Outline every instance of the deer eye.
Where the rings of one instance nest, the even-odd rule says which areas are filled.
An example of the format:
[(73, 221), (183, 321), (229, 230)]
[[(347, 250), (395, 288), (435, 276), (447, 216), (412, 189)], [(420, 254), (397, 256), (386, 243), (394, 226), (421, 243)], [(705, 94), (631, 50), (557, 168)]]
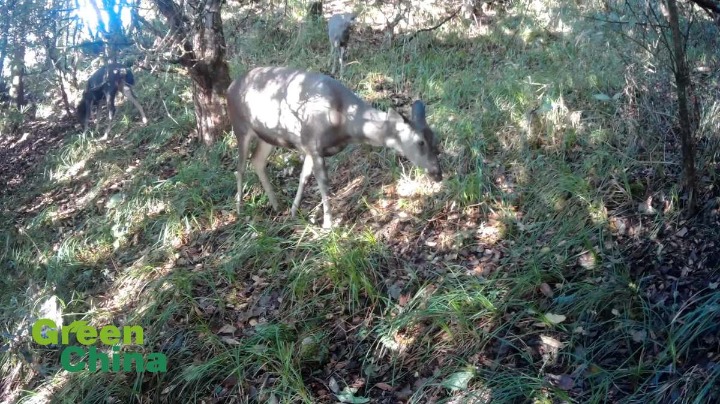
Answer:
[(424, 140), (420, 140), (418, 143), (418, 144), (420, 147), (424, 147), (425, 146), (425, 142)]

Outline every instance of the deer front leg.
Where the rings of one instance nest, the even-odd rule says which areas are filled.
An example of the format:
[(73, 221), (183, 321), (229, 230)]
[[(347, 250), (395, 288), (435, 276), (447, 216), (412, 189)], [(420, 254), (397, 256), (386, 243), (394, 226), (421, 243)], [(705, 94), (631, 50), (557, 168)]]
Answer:
[(83, 132), (86, 132), (88, 129), (88, 122), (91, 116), (92, 110), (92, 103), (84, 99), (82, 102), (83, 102), (84, 108), (84, 113), (82, 116), (82, 120)]
[(101, 104), (97, 103), (97, 109), (94, 114), (95, 126), (93, 136), (96, 136), (99, 132), (100, 123), (101, 117), (100, 105)]
[(87, 132), (88, 128), (88, 121), (90, 117), (92, 105), (88, 92), (85, 90), (79, 103), (76, 112), (77, 115), (80, 120), (83, 131), (83, 133)]
[(123, 93), (127, 99), (131, 101), (138, 111), (140, 112), (143, 124), (147, 124), (148, 120), (141, 105), (135, 96), (132, 88), (128, 86), (123, 86)]
[(116, 110), (114, 102), (115, 95), (110, 92), (106, 92), (106, 101), (108, 112), (108, 120), (112, 120), (115, 114)]
[(298, 189), (291, 210), (291, 217), (294, 218), (295, 217), (301, 201), (304, 188), (313, 170), (313, 159), (308, 153), (305, 157), (302, 169), (300, 175), (300, 179)]
[(311, 158), (313, 163), (313, 172), (316, 179), (317, 180), (321, 195), (323, 207), (323, 228), (327, 229), (332, 227), (332, 218), (329, 200), (329, 188), (326, 168), (324, 158), (317, 154), (313, 154)]
[(108, 124), (103, 136), (101, 139), (105, 139), (108, 137), (112, 127), (113, 119), (116, 111), (114, 103), (114, 94), (110, 93), (111, 92), (106, 92), (106, 101), (108, 112)]

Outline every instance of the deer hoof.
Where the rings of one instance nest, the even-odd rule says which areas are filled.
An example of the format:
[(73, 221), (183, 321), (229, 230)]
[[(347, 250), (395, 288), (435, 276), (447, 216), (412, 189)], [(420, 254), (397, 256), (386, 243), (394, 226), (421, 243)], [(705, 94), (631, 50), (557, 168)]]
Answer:
[(332, 219), (326, 218), (323, 221), (322, 229), (331, 229), (333, 226)]

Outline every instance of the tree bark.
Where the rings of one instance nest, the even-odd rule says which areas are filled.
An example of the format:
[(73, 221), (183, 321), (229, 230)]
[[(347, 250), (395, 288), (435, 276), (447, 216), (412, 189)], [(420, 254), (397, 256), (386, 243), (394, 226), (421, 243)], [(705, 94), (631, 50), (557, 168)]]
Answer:
[(222, 28), (222, 23), (220, 11), (222, 0), (209, 0), (205, 15), (201, 16), (202, 23), (195, 24), (195, 31), (193, 35), (193, 48), (195, 57), (190, 72), (194, 85), (194, 98), (198, 135), (208, 146), (213, 143), (229, 125), (225, 111), (225, 95), (230, 83), (229, 68), (225, 60), (225, 51), (226, 45)]
[(176, 43), (182, 46), (183, 51), (177, 62), (186, 68), (193, 82), (193, 99), (195, 108), (197, 135), (205, 144), (210, 145), (230, 126), (225, 111), (225, 94), (230, 83), (229, 68), (225, 60), (225, 51), (226, 45), (222, 28), (221, 9), (223, 0), (189, 0), (185, 3), (187, 8), (196, 11), (191, 15), (184, 13), (179, 5), (171, 0), (153, 0), (169, 24)]
[(53, 30), (52, 36), (48, 34), (44, 39), (45, 43), (46, 52), (48, 59), (47, 59), (56, 75), (59, 93), (62, 104), (68, 117), (73, 114), (72, 111), (67, 94), (65, 73), (63, 68), (54, 38), (58, 35), (56, 30)]
[(12, 81), (11, 92), (11, 96), (14, 100), (17, 108), (20, 109), (26, 104), (25, 98), (24, 81), (25, 68), (24, 61), (26, 50), (24, 44), (18, 43), (15, 48), (13, 58), (11, 72)]
[(688, 91), (690, 84), (689, 74), (686, 62), (683, 40), (680, 29), (679, 22), (679, 15), (676, 0), (667, 0), (668, 12), (668, 21), (672, 32), (674, 71), (678, 101), (678, 112), (679, 126), (684, 173), (684, 180), (688, 197), (688, 214), (693, 215), (696, 210), (696, 196), (697, 178), (695, 164), (695, 155), (693, 138), (693, 134), (688, 103)]

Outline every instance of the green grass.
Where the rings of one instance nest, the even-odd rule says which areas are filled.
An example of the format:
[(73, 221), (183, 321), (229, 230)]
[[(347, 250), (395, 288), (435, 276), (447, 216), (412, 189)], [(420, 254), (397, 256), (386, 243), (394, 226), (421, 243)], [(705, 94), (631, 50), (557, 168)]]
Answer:
[[(7, 209), (0, 219), (0, 263), (10, 275), (0, 279), (0, 332), (18, 337), (0, 351), (0, 373), (8, 376), (0, 388), (19, 402), (207, 402), (214, 397), (230, 402), (333, 402), (331, 378), (341, 391), (355, 383), (354, 397), (392, 400), (396, 392), (412, 402), (608, 402), (705, 402), (718, 397), (719, 367), (686, 366), (699, 342), (716, 334), (720, 294), (709, 288), (688, 299), (655, 303), (652, 278), (634, 273), (632, 253), (642, 242), (619, 242), (610, 222), (621, 215), (635, 219), (637, 206), (651, 192), (674, 202), (664, 214), (642, 218), (643, 238), (651, 241), (668, 224), (683, 228), (674, 171), (678, 161), (660, 146), (664, 138), (631, 109), (632, 100), (601, 101), (593, 97), (651, 84), (655, 78), (629, 72), (622, 58), (635, 54), (639, 64), (647, 62), (637, 48), (584, 17), (596, 12), (590, 4), (581, 9), (548, 1), (549, 11), (561, 16), (569, 31), (547, 34), (538, 12), (517, 6), (489, 26), (487, 33), (468, 39), (462, 26), (449, 23), (446, 30), (421, 35), (405, 46), (381, 48), (371, 41), (353, 41), (344, 83), (384, 109), (393, 105), (391, 95), (428, 100), (429, 121), (441, 139), (446, 179), (438, 191), (399, 195), (400, 182), (421, 179), (423, 174), (389, 152), (357, 147), (329, 161), (335, 211), (344, 215), (343, 225), (325, 234), (309, 221), (319, 218), (319, 194), (310, 186), (297, 220), (272, 212), (256, 176), (249, 169), (242, 215), (234, 214), (235, 144), (230, 133), (209, 148), (187, 141), (195, 122), (186, 78), (139, 73), (138, 95), (152, 120), (146, 128), (127, 120), (116, 122), (109, 144), (74, 132), (41, 163), (34, 181), (0, 202)], [(96, 326), (131, 324), (145, 328), (145, 345), (126, 349), (167, 354), (168, 373), (66, 373), (59, 367), (59, 350), (31, 343), (26, 331), (52, 296), (57, 296), (65, 324), (83, 319)], [(288, 19), (267, 24), (250, 18), (248, 32), (227, 38), (230, 64), (235, 75), (257, 65), (281, 64), (327, 71), (324, 28)], [(299, 161), (290, 151), (277, 151), (268, 168), (282, 205), (289, 209), (297, 184)], [(698, 150), (698, 161), (717, 162), (717, 153), (712, 147)], [(561, 376), (571, 378), (571, 389), (552, 381)], [(664, 254), (654, 244), (645, 255), (650, 258)], [(717, 123), (707, 111), (702, 126)], [(362, 184), (342, 192), (357, 177)], [(135, 110), (126, 105), (121, 110), (134, 117)], [(655, 172), (652, 182), (638, 173)], [(283, 175), (289, 160), (296, 170)], [(17, 206), (35, 207), (18, 214)], [(694, 50), (701, 61), (707, 51)]]

